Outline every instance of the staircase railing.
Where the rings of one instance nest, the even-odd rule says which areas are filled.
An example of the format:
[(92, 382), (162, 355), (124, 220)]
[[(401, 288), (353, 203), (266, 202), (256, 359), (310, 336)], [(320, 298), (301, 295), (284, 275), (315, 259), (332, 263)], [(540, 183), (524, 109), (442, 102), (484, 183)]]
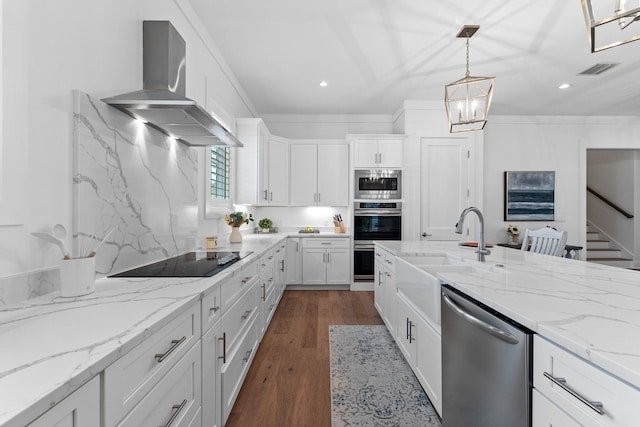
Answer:
[(634, 217), (634, 215), (627, 212), (623, 209), (618, 206), (591, 188), (587, 186), (587, 191), (589, 192), (620, 213), (629, 219)]

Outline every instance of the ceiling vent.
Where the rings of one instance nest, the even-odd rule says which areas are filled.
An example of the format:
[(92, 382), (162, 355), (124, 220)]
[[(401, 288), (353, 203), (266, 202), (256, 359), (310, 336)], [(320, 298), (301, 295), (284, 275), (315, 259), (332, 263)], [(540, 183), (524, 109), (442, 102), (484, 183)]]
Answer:
[(600, 64), (596, 64), (589, 68), (579, 73), (579, 75), (598, 75), (603, 73), (620, 64), (616, 63), (598, 63)]

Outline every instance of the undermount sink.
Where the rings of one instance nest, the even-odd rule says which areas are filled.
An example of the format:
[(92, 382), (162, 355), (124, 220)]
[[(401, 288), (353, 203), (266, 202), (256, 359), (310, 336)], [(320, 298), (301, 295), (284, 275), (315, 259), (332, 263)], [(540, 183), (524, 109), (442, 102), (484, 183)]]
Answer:
[(400, 292), (404, 290), (411, 293), (413, 297), (419, 301), (419, 310), (433, 323), (440, 325), (441, 320), (440, 294), (442, 282), (437, 277), (437, 273), (489, 273), (494, 271), (494, 267), (489, 264), (471, 264), (462, 260), (442, 255), (423, 256), (403, 256), (397, 258), (396, 269), (396, 284)]

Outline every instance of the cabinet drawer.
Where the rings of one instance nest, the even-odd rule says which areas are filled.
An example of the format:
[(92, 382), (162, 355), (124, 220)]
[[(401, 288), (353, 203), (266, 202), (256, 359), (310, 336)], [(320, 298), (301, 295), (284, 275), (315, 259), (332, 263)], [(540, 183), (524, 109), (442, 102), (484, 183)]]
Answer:
[(374, 259), (384, 264), (384, 261), (386, 252), (381, 249), (377, 246), (375, 246), (374, 251)]
[(250, 324), (235, 351), (230, 353), (226, 363), (222, 369), (221, 382), (222, 394), (223, 426), (226, 421), (241, 387), (247, 372), (258, 346), (258, 332), (259, 324), (258, 315), (250, 317)]
[(189, 426), (200, 409), (201, 403), (201, 385), (200, 342), (198, 341), (189, 351), (118, 425), (118, 427), (155, 427), (168, 425), (175, 426)]
[(200, 303), (196, 303), (186, 312), (182, 314), (142, 343), (104, 370), (104, 383), (105, 427), (113, 426), (136, 405), (187, 352), (201, 336)]
[(252, 283), (258, 276), (258, 262), (256, 260), (250, 264), (245, 266), (240, 270), (234, 273), (233, 277), (221, 284), (221, 294), (222, 314), (226, 313), (228, 308), (232, 306), (242, 295), (245, 291), (246, 292)]
[(536, 390), (534, 389), (532, 393), (532, 427), (548, 427), (552, 426), (573, 427), (580, 427), (580, 425)]
[(390, 270), (395, 271), (396, 261), (396, 257), (386, 252), (384, 254), (384, 267)]
[[(591, 426), (636, 426), (640, 417), (640, 390), (636, 389), (569, 352), (536, 335), (534, 339), (534, 387), (553, 403), (563, 410), (582, 425)], [(602, 402), (602, 415), (581, 400), (581, 398), (588, 402)], [(573, 391), (574, 395), (547, 377), (545, 373), (557, 379), (565, 379), (563, 385)]]
[(272, 270), (273, 262), (273, 261), (275, 257), (275, 252), (274, 250), (270, 250), (265, 254), (260, 257), (260, 273), (261, 273), (266, 269), (271, 268)]
[(269, 324), (272, 318), (276, 308), (278, 300), (278, 292), (273, 288), (266, 296), (263, 305), (263, 316), (265, 327), (266, 328)]
[(202, 334), (206, 333), (220, 318), (222, 313), (221, 306), (221, 286), (217, 285), (208, 294), (203, 297), (201, 304)]
[(303, 248), (349, 248), (349, 239), (345, 238), (303, 238)]
[(232, 307), (222, 316), (221, 323), (221, 330), (225, 338), (226, 348), (227, 354), (232, 353), (238, 340), (243, 334), (252, 317), (258, 312), (259, 301), (258, 299), (257, 288), (254, 284), (252, 287), (253, 291), (248, 292)]
[(100, 422), (100, 379), (99, 374), (87, 383), (50, 409), (34, 421), (27, 426), (29, 427), (70, 427), (97, 426)]

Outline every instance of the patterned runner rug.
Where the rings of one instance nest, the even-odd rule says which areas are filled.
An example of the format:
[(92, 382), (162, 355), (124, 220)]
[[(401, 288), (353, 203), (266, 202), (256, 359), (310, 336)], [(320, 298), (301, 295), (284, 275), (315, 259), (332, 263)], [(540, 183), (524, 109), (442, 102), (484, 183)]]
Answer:
[(439, 418), (408, 364), (385, 326), (355, 326), (329, 325), (332, 408), (332, 427), (351, 426), (391, 426), (406, 427), (410, 426), (431, 427), (442, 427)]

